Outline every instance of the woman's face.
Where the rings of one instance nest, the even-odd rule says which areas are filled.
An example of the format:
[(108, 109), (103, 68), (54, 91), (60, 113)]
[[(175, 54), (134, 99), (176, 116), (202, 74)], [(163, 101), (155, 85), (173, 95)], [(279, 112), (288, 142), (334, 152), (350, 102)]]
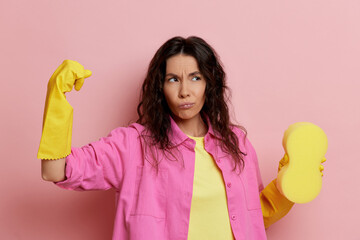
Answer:
[(200, 72), (195, 58), (191, 56), (178, 54), (167, 59), (166, 66), (166, 72), (164, 84), (164, 94), (168, 105), (176, 120), (190, 120), (200, 116), (199, 114), (205, 102), (205, 95), (206, 81)]

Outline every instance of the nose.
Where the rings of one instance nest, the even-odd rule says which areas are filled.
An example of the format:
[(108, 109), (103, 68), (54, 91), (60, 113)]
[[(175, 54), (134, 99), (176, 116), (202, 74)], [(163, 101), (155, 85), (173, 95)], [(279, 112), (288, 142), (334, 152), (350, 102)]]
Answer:
[(190, 94), (189, 87), (187, 81), (181, 81), (179, 92), (179, 98), (185, 98), (189, 96)]

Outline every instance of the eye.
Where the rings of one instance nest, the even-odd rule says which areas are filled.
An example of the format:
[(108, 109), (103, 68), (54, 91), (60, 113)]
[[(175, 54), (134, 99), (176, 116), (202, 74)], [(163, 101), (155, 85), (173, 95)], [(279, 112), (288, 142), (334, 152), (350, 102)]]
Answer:
[(193, 81), (197, 81), (202, 79), (201, 78), (197, 76), (196, 76), (192, 78)]
[(169, 78), (168, 81), (169, 82), (176, 82), (178, 80), (176, 78), (172, 77), (173, 78)]

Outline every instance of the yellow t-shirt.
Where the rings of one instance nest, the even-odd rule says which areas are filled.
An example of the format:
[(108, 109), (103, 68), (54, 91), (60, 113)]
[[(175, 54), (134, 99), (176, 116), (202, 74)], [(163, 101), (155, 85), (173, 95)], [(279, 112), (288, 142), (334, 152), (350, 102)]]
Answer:
[(197, 137), (187, 136), (196, 141), (195, 152), (195, 167), (194, 174), (193, 193), (190, 214), (190, 219), (188, 235), (189, 240), (193, 239), (194, 240), (205, 239), (209, 240), (216, 239), (228, 240), (229, 239), (234, 240), (230, 223), (227, 205), (227, 201), (225, 187), (221, 172), (211, 155), (207, 153), (204, 147), (204, 137)]

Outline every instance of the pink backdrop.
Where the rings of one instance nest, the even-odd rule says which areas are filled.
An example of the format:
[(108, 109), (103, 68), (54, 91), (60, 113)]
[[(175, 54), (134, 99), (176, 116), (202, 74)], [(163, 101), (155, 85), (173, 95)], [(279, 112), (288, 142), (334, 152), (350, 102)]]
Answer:
[(140, 87), (149, 61), (158, 47), (170, 37), (196, 35), (203, 37), (218, 51), (228, 75), (228, 83), (232, 91), (233, 110), (239, 123), (247, 128), (251, 140), (257, 151), (264, 183), (269, 183), (276, 175), (278, 162), (283, 154), (281, 143), (283, 133), (287, 126), (297, 121), (310, 121), (322, 127), (328, 135), (329, 145), (323, 180), (323, 188), (318, 198), (307, 204), (296, 205), (288, 215), (267, 230), (268, 240), (360, 239), (358, 220), (360, 209), (359, 179), (360, 159), (356, 151), (360, 142), (360, 93), (360, 4), (359, 0), (251, 1), (190, 0), (174, 1), (165, 0), (147, 1), (113, 0), (101, 1), (87, 0), (77, 1), (22, 0), (16, 1), (0, 1), (0, 24), (1, 30), (0, 61), (2, 90), (1, 97), (1, 149), (2, 159), (0, 179), (0, 239), (18, 239), (54, 240), (61, 239), (111, 239), (114, 212), (114, 195), (113, 191), (101, 192), (75, 192), (63, 190), (40, 179), (40, 161), (36, 158), (41, 132), (42, 118), (47, 82), (56, 67), (65, 59), (77, 60), (93, 72), (81, 91), (68, 94), (68, 99), (74, 108), (73, 146), (81, 146), (108, 134), (110, 130), (136, 119), (136, 109)]

